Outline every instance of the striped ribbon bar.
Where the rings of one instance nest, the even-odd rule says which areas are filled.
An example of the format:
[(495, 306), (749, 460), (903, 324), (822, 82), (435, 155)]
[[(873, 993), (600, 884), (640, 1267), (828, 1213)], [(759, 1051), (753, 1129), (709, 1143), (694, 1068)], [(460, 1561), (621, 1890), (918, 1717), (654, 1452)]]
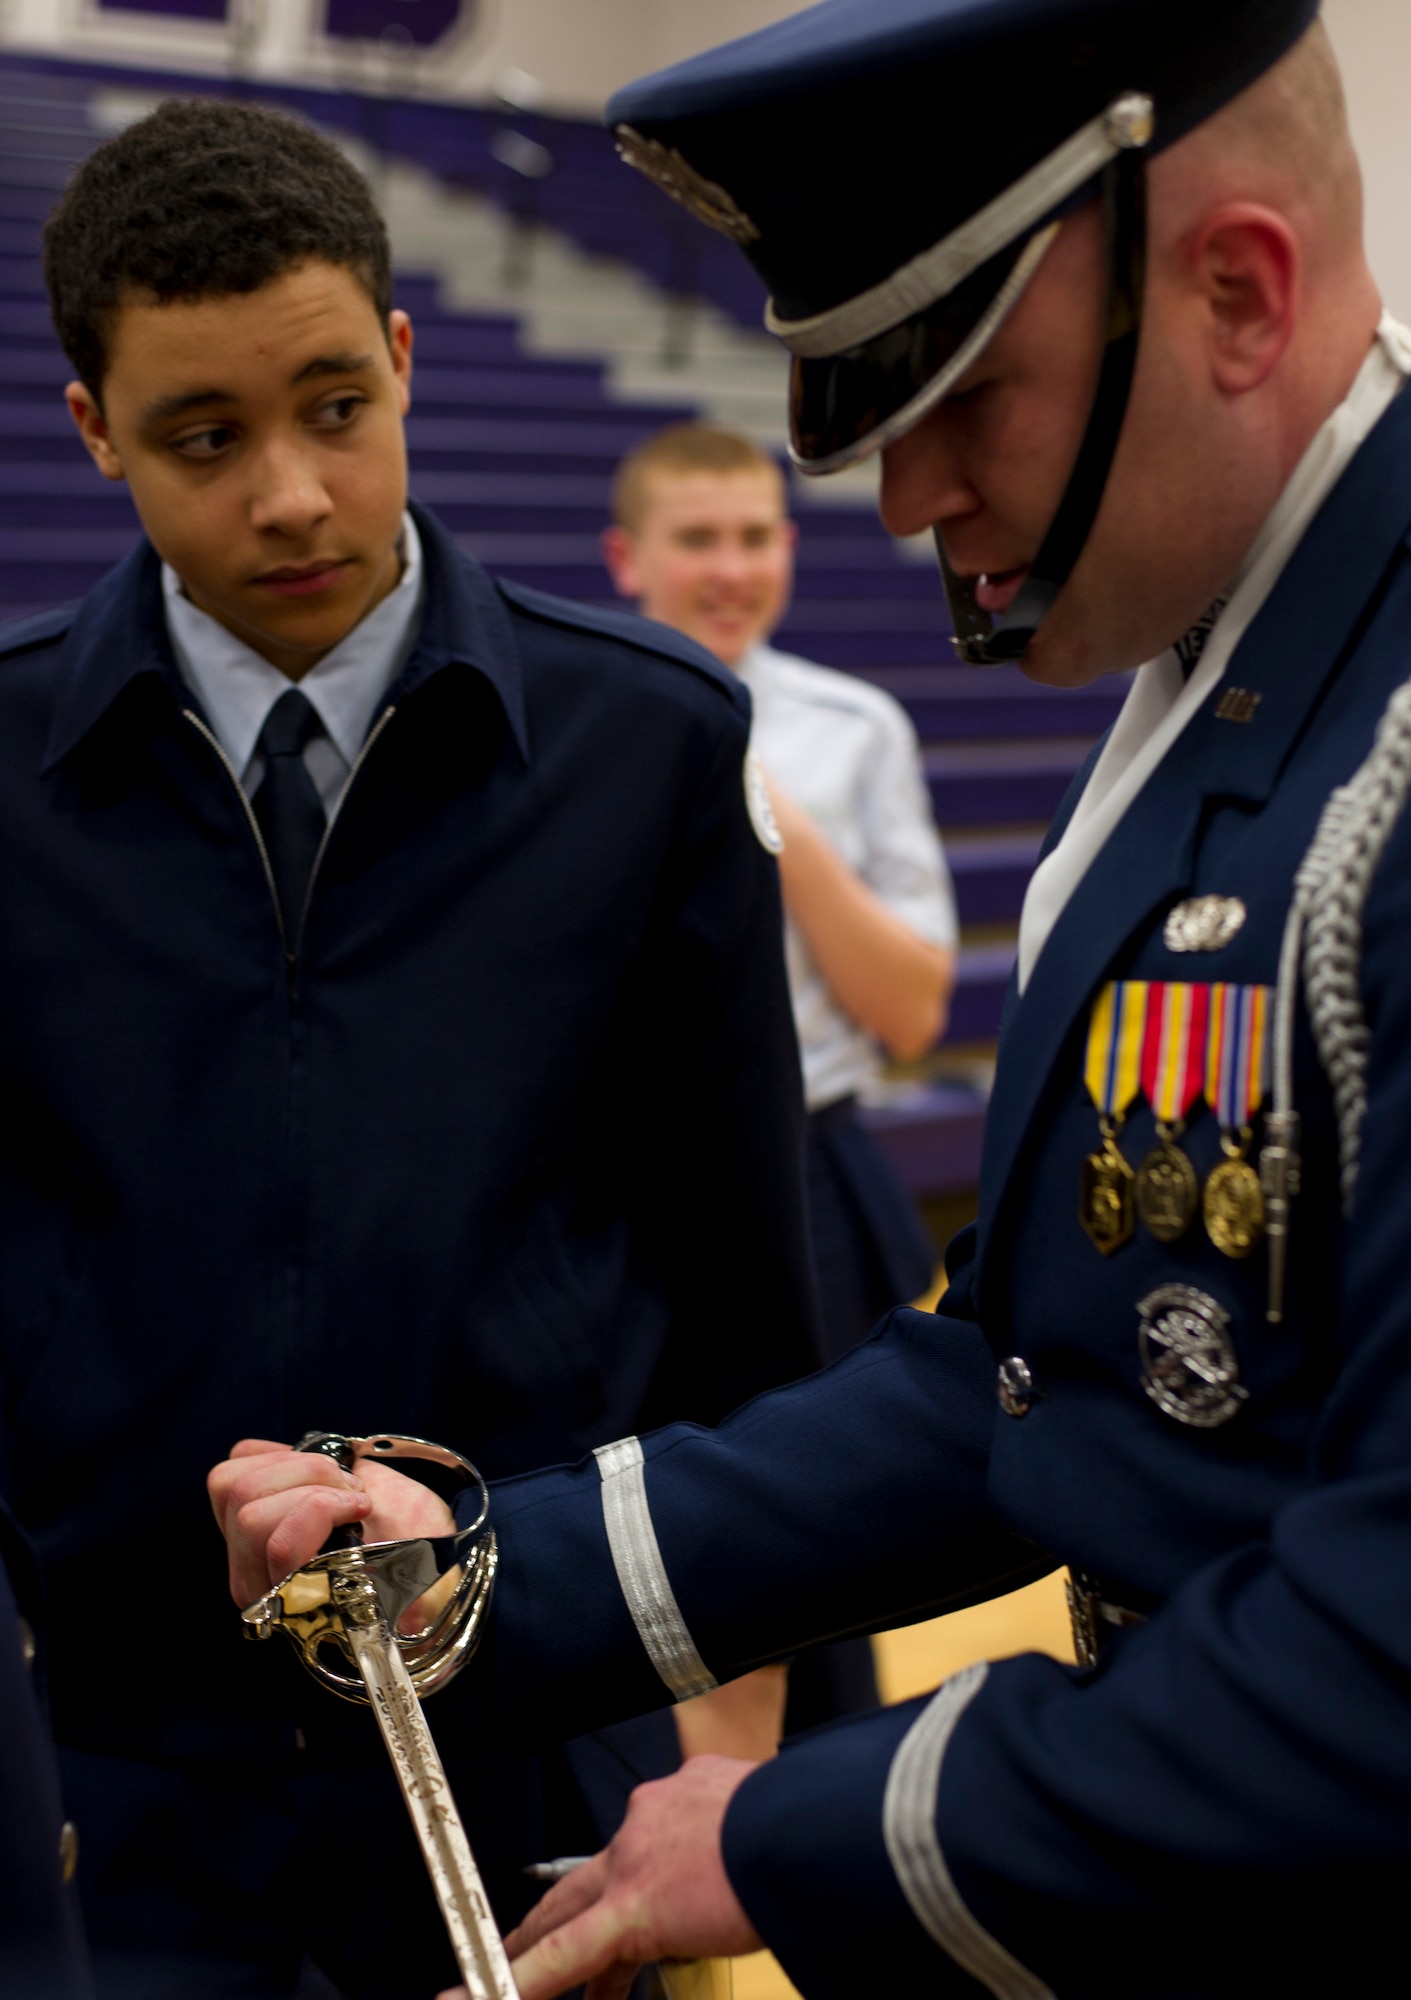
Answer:
[(1270, 1088), (1271, 1050), (1269, 1019), (1272, 988), (1255, 985), (1215, 984), (1211, 989), (1204, 1093), (1223, 1130), (1238, 1132), (1250, 1127)]
[(1150, 984), (1141, 1062), (1141, 1086), (1160, 1124), (1172, 1127), (1184, 1121), (1206, 1086), (1207, 1034), (1211, 988), (1205, 984), (1162, 982)]
[(1085, 1082), (1093, 1102), (1102, 1116), (1122, 1121), (1142, 1086), (1141, 1063), (1145, 1032), (1149, 986), (1147, 982), (1108, 983), (1096, 1001), (1090, 1023), (1085, 1066)]

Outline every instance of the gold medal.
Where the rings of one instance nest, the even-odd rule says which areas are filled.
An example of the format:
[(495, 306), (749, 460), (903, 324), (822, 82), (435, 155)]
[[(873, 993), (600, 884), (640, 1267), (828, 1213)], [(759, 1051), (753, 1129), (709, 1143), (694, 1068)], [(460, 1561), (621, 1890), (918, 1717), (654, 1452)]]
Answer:
[(1151, 1235), (1164, 1244), (1174, 1243), (1189, 1229), (1200, 1208), (1200, 1190), (1197, 1175), (1187, 1155), (1174, 1143), (1175, 1133), (1170, 1127), (1158, 1125), (1158, 1144), (1144, 1157), (1135, 1175), (1135, 1209)]
[(1209, 987), (1201, 985), (1166, 982), (1151, 984), (1141, 1064), (1142, 1087), (1155, 1114), (1157, 1143), (1141, 1162), (1136, 1178), (1136, 1207), (1143, 1223), (1157, 1241), (1171, 1245), (1186, 1233), (1199, 1211), (1200, 1183), (1189, 1159), (1176, 1142), (1204, 1084), (1208, 1017)]
[(1258, 1173), (1248, 1162), (1253, 1122), (1267, 1093), (1270, 1067), (1269, 988), (1227, 985), (1214, 989), (1206, 1097), (1219, 1118), (1223, 1159), (1211, 1173), (1204, 1192), (1203, 1213), (1209, 1239), (1222, 1254), (1236, 1260), (1248, 1257), (1264, 1238), (1267, 1224), (1265, 1197)]
[(1130, 1241), (1135, 1232), (1134, 1173), (1116, 1143), (1125, 1115), (1140, 1087), (1140, 1055), (1146, 1015), (1147, 985), (1141, 982), (1116, 982), (1104, 987), (1096, 999), (1090, 1023), (1084, 1070), (1085, 1085), (1099, 1114), (1102, 1149), (1085, 1157), (1081, 1174), (1079, 1216), (1081, 1226), (1099, 1253), (1108, 1257)]
[(1203, 1202), (1205, 1226), (1213, 1244), (1223, 1254), (1235, 1260), (1249, 1256), (1264, 1236), (1266, 1224), (1265, 1201), (1259, 1175), (1243, 1156), (1250, 1137), (1247, 1127), (1239, 1140), (1221, 1138), (1226, 1157), (1212, 1171), (1205, 1188)]
[(1135, 1228), (1133, 1171), (1117, 1145), (1115, 1127), (1103, 1120), (1103, 1151), (1087, 1156), (1083, 1163), (1079, 1218), (1084, 1231), (1100, 1253), (1108, 1257), (1132, 1238)]

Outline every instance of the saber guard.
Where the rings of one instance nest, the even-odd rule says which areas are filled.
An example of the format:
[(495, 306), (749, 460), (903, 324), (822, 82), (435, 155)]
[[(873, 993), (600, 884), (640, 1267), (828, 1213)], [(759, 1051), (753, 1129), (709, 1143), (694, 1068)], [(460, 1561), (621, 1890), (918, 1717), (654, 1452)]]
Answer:
[[(489, 1496), (477, 1469), (460, 1454), (422, 1439), (387, 1433), (362, 1438), (311, 1432), (296, 1448), (332, 1457), (347, 1470), (360, 1461), (422, 1460), (456, 1473), (480, 1492), (480, 1506), (472, 1524), (449, 1535), (327, 1548), (241, 1612), (245, 1637), (266, 1640), (277, 1627), (287, 1634), (313, 1678), (344, 1699), (367, 1706), (370, 1702), (348, 1635), (348, 1626), (366, 1623), (369, 1591), (391, 1632), (418, 1697), (425, 1698), (451, 1682), (474, 1653), (490, 1602), (498, 1561), (496, 1537), (486, 1526)], [(414, 1633), (402, 1633), (398, 1623), (414, 1602), (432, 1592), (434, 1617)], [(347, 1666), (330, 1664), (330, 1653)]]

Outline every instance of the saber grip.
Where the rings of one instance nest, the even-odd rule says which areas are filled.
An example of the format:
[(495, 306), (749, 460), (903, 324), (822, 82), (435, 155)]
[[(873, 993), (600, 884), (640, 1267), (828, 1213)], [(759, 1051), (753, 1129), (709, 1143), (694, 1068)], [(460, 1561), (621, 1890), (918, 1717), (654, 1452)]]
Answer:
[[(294, 1449), (330, 1458), (346, 1472), (351, 1473), (356, 1460), (352, 1442), (340, 1434), (313, 1432), (305, 1435)], [(353, 1522), (336, 1528), (321, 1549), (321, 1555), (361, 1547), (365, 1541), (361, 1523)]]

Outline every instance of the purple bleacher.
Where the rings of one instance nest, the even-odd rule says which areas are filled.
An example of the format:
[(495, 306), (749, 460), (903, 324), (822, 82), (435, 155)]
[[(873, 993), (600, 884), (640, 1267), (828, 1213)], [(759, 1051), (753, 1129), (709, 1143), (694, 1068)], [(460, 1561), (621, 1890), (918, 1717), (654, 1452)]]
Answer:
[(1128, 686), (1126, 677), (1075, 690), (1055, 690), (1031, 682), (1016, 667), (980, 671), (960, 666), (900, 669), (874, 668), (866, 676), (904, 702), (923, 740), (954, 742), (979, 738), (1069, 736), (1084, 730), (1096, 736), (1110, 725)]
[(190, 19), (220, 22), (226, 19), (228, 12), (228, 0), (98, 0), (100, 11), (126, 13), (136, 12), (161, 14)]
[[(897, 548), (868, 507), (809, 504), (804, 497), (795, 601), (777, 643), (870, 678), (905, 704), (925, 744), (926, 773), (938, 818), (948, 833), (962, 923), (973, 928), (963, 947), (949, 1039), (982, 1042), (995, 1033), (1013, 958), (1013, 929), (1045, 824), (1094, 737), (1112, 721), (1125, 689), (1116, 683), (1071, 693), (1036, 688), (1014, 669), (977, 674), (949, 658), (945, 601), (935, 566)], [(596, 358), (545, 359), (526, 352), (513, 316), (447, 310), (431, 274), (399, 272), (395, 297), (417, 320), (417, 369), (408, 435), (414, 492), (434, 507), (465, 546), (504, 577), (598, 603), (614, 602), (597, 547), (620, 454), (664, 424), (696, 414), (690, 407), (614, 403)], [(139, 530), (127, 488), (97, 478), (60, 398), (71, 371), (52, 337), (40, 277), (41, 223), (70, 170), (96, 140), (84, 107), (96, 82), (139, 88), (225, 88), (150, 74), (0, 58), (0, 94), (14, 114), (0, 125), (0, 618), (79, 596), (137, 542)], [(758, 322), (760, 290), (739, 256), (618, 165), (608, 134), (582, 123), (259, 86), (245, 94), (284, 103), (380, 145), (561, 229), (585, 248), (624, 259), (674, 289), (698, 289), (746, 324)], [(974, 1090), (944, 1083), (868, 1116), (908, 1185), (924, 1194), (974, 1185), (984, 1101)], [(551, 149), (557, 171), (534, 185), (515, 182), (489, 148), (506, 122)]]
[(862, 1119), (885, 1150), (904, 1187), (917, 1198), (967, 1194), (978, 1183), (987, 1099), (980, 1090), (960, 1083), (943, 1080), (894, 1104), (864, 1108)]
[(1011, 922), (1020, 905), (1041, 848), (1041, 835), (1035, 831), (972, 834), (952, 838), (949, 847), (949, 863), (955, 888), (960, 918), (963, 925), (991, 925)]
[(461, 20), (468, 22), (476, 10), (472, 0), (415, 0), (410, 8), (407, 0), (326, 0), (324, 31), (331, 36), (375, 40), (393, 33), (420, 47), (431, 47)]
[(1049, 821), (1090, 747), (1091, 738), (1022, 739), (925, 746), (923, 762), (938, 821), (954, 827)]

